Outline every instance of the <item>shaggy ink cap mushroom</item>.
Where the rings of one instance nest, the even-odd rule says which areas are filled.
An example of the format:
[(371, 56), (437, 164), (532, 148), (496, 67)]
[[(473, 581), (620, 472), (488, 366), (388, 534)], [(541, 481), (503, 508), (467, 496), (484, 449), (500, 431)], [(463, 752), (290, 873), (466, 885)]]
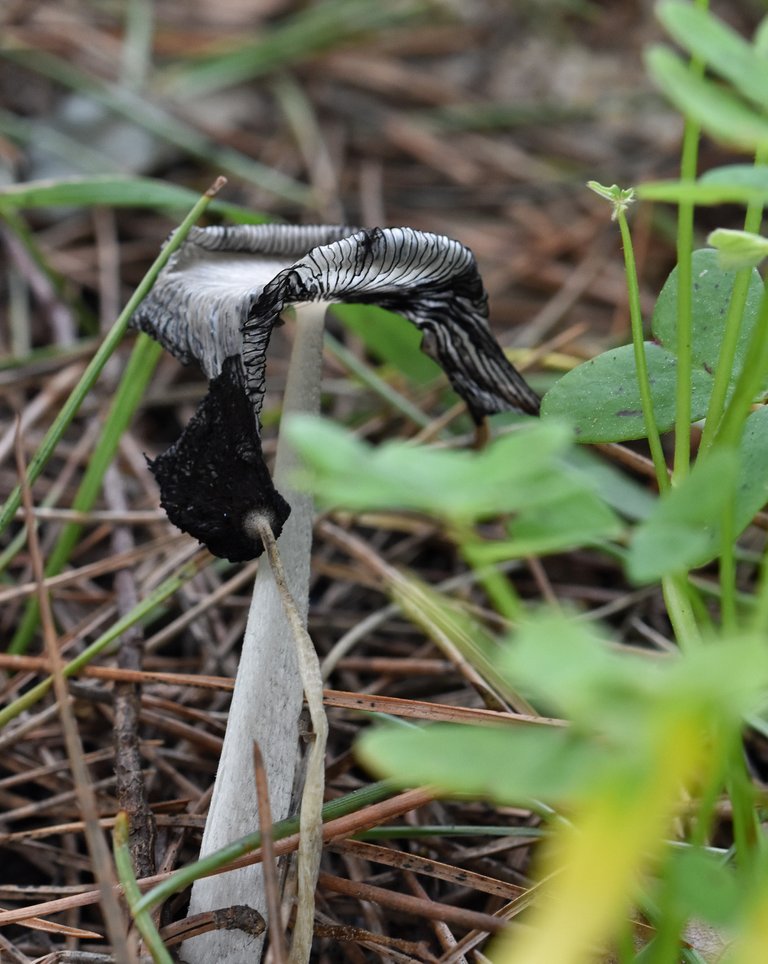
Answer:
[[(401, 314), (422, 331), (421, 349), (441, 366), (478, 424), (487, 415), (507, 410), (538, 414), (540, 400), (506, 357), (488, 327), (487, 297), (472, 251), (453, 239), (404, 227), (363, 230), (340, 226), (291, 226), (268, 225), (194, 229), (159, 277), (152, 291), (135, 313), (131, 323), (156, 338), (183, 363), (196, 360), (210, 380), (209, 391), (177, 443), (149, 464), (160, 485), (162, 505), (172, 522), (204, 543), (215, 554), (237, 561), (259, 556), (264, 547), (248, 521), (255, 514), (265, 516), (278, 536), (291, 509), (272, 484), (261, 450), (259, 417), (265, 388), (266, 353), (273, 328), (287, 306), (310, 302), (374, 304)], [(297, 337), (302, 336), (299, 311)]]

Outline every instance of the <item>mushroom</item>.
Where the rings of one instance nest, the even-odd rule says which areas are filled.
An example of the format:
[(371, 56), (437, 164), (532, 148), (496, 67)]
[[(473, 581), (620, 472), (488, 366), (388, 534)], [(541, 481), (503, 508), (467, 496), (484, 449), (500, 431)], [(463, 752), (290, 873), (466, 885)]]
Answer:
[[(421, 348), (442, 367), (478, 425), (488, 414), (508, 410), (537, 414), (540, 400), (508, 360), (488, 329), (486, 296), (473, 254), (457, 241), (405, 227), (362, 230), (350, 227), (263, 225), (193, 229), (133, 318), (133, 325), (151, 334), (182, 362), (197, 361), (209, 379), (209, 390), (178, 442), (149, 464), (159, 483), (162, 503), (172, 521), (219, 555), (239, 561), (263, 552), (262, 527), (265, 520), (279, 541), (288, 584), (298, 610), (306, 620), (313, 507), (308, 496), (290, 490), (291, 452), (279, 437), (274, 481), (285, 490), (282, 496), (269, 476), (261, 450), (259, 415), (264, 394), (265, 360), (271, 333), (286, 306), (299, 305), (283, 411), (315, 411), (318, 404), (323, 317), (328, 302), (372, 303), (401, 314), (423, 332)], [(256, 738), (264, 756), (274, 820), (287, 816), (293, 782), (302, 694), (289, 622), (269, 566), (258, 571), (217, 779), (201, 852), (214, 851), (257, 826), (250, 744)], [(264, 909), (262, 870), (257, 866), (196, 882), (189, 913), (250, 901)], [(183, 956), (192, 964), (213, 960), (225, 964), (258, 959), (261, 939), (219, 930), (186, 943)], [(303, 929), (305, 951), (292, 949), (291, 961), (305, 959), (311, 937), (313, 879), (300, 894), (294, 940)], [(323, 747), (318, 740), (310, 753), (319, 752), (321, 772)], [(315, 705), (322, 695), (318, 669)]]
[(478, 424), (489, 414), (511, 409), (537, 414), (540, 401), (499, 348), (487, 325), (487, 299), (472, 252), (455, 240), (406, 228), (359, 230), (353, 228), (271, 226), (195, 229), (134, 316), (134, 324), (153, 336), (184, 363), (196, 359), (210, 379), (209, 392), (178, 442), (150, 464), (160, 486), (162, 504), (172, 522), (207, 545), (213, 553), (237, 562), (257, 556), (264, 548), (247, 521), (255, 513), (264, 515), (278, 535), (290, 509), (271, 483), (261, 452), (258, 417), (263, 399), (266, 354), (272, 330), (286, 306), (310, 302), (347, 302), (375, 304), (401, 314), (423, 331), (421, 348), (441, 366)]
[(195, 360), (209, 379), (209, 390), (179, 440), (149, 464), (161, 490), (161, 504), (173, 523), (205, 544), (215, 554), (235, 562), (253, 558), (263, 551), (262, 541), (246, 520), (261, 514), (279, 536), (291, 508), (275, 489), (261, 451), (259, 416), (264, 387), (264, 358), (272, 325), (266, 334), (258, 377), (247, 377), (243, 359), (243, 328), (269, 280), (314, 246), (336, 240), (354, 228), (268, 225), (193, 229), (132, 318), (132, 325), (151, 335), (184, 364)]

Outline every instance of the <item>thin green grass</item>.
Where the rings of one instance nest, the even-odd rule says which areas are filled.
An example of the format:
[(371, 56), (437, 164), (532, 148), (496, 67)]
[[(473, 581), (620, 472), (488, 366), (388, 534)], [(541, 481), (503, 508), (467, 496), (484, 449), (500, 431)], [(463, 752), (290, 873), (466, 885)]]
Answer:
[[(90, 362), (78, 384), (65, 403), (46, 434), (39, 448), (29, 463), (27, 471), (29, 484), (33, 485), (53, 454), (58, 443), (98, 378), (104, 366), (124, 337), (129, 321), (139, 304), (147, 295), (157, 276), (173, 253), (178, 249), (191, 228), (203, 214), (221, 185), (217, 185), (199, 198), (174, 234), (162, 250), (136, 289)], [(0, 532), (6, 528), (21, 504), (21, 487), (17, 485), (0, 510)]]
[[(115, 456), (122, 436), (128, 427), (143, 398), (144, 393), (162, 353), (162, 347), (142, 332), (138, 338), (115, 394), (98, 441), (89, 459), (71, 506), (76, 511), (87, 512), (92, 508), (100, 493), (104, 476)], [(82, 525), (71, 523), (64, 526), (46, 560), (45, 575), (50, 577), (59, 573), (65, 566), (82, 533)], [(22, 654), (27, 651), (38, 624), (39, 605), (34, 598), (28, 603), (21, 621), (8, 649), (10, 653)]]
[[(76, 675), (80, 670), (111, 645), (128, 629), (153, 615), (160, 606), (199, 572), (210, 560), (209, 553), (200, 553), (157, 587), (78, 655), (63, 666), (62, 672), (65, 677)], [(49, 676), (23, 693), (0, 711), (0, 728), (39, 702), (49, 691), (53, 684), (53, 677)]]
[[(102, 173), (91, 177), (78, 177), (16, 184), (0, 189), (0, 216), (8, 219), (17, 211), (42, 208), (104, 206), (112, 208), (125, 207), (148, 208), (175, 213), (187, 211), (200, 195), (182, 186), (151, 178), (106, 174)], [(267, 216), (256, 211), (214, 198), (209, 204), (209, 211), (220, 215), (236, 223), (261, 223), (268, 220)]]
[(132, 919), (140, 933), (155, 964), (173, 964), (173, 959), (164, 944), (149, 911), (138, 907), (141, 900), (141, 894), (134, 871), (129, 844), (130, 827), (128, 815), (122, 811), (117, 816), (113, 832), (113, 853), (119, 879), (123, 889), (123, 894), (130, 910)]
[[(262, 841), (262, 833), (257, 831), (241, 838), (200, 860), (181, 868), (165, 880), (144, 894), (134, 907), (134, 912), (148, 911), (158, 906), (170, 897), (183, 890), (202, 877), (211, 875), (235, 860), (259, 848)], [(322, 811), (322, 819), (324, 823), (361, 810), (393, 795), (395, 788), (391, 782), (381, 780), (324, 804)], [(272, 839), (276, 841), (299, 832), (301, 818), (297, 815), (275, 823), (272, 832)]]

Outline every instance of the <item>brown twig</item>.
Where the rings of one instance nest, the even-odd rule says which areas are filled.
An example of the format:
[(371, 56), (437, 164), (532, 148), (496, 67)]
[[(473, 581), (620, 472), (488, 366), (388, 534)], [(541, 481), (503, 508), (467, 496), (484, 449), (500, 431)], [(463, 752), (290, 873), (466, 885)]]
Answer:
[(259, 828), (262, 840), (265, 893), (267, 901), (268, 914), (269, 948), (272, 955), (274, 964), (286, 964), (287, 953), (281, 916), (280, 892), (272, 831), (272, 819), (266, 771), (258, 743), (254, 740), (253, 747), (254, 773), (258, 810)]
[[(447, 923), (443, 920), (431, 919), (430, 923), (437, 939), (444, 951), (448, 951), (452, 950), (456, 947), (457, 943), (456, 939)], [(424, 888), (416, 876), (412, 871), (405, 871), (403, 875), (405, 882), (414, 895), (421, 900), (428, 901), (430, 900), (429, 896)], [(468, 964), (465, 958), (460, 958), (456, 964)]]
[[(82, 580), (91, 579), (122, 569), (133, 563), (147, 558), (160, 549), (167, 549), (172, 541), (188, 542), (187, 537), (179, 535), (170, 538), (166, 536), (151, 543), (147, 543), (114, 557), (110, 557), (95, 563), (88, 564), (55, 576), (44, 578), (42, 585), (45, 592), (74, 584)], [(0, 605), (21, 597), (31, 596), (38, 592), (38, 585), (34, 580), (0, 592)]]
[(329, 845), (329, 849), (333, 851), (352, 854), (363, 859), (442, 880), (457, 886), (466, 887), (507, 899), (513, 899), (525, 891), (524, 887), (502, 881), (425, 857), (362, 841), (352, 840), (343, 840)]
[[(134, 670), (87, 665), (81, 668), (75, 675), (118, 682), (135, 683), (144, 685), (154, 683), (178, 687), (194, 687), (224, 691), (231, 691), (234, 686), (233, 678), (181, 673), (168, 673), (144, 670)], [(27, 656), (12, 654), (0, 654), (0, 669), (7, 669), (11, 671), (26, 670), (37, 672), (50, 673), (50, 663), (47, 657)]]
[(326, 689), (324, 695), (325, 705), (368, 712), (386, 713), (404, 718), (410, 718), (434, 722), (469, 723), (483, 725), (525, 725), (568, 726), (567, 721), (557, 719), (510, 712), (455, 706), (394, 697), (370, 695), (363, 693), (350, 693)]
[(46, 651), (53, 670), (53, 686), (58, 706), (64, 739), (69, 759), (80, 809), (85, 821), (85, 832), (96, 878), (99, 884), (98, 892), (114, 955), (118, 964), (134, 964), (136, 958), (126, 938), (123, 915), (116, 896), (117, 881), (112, 860), (99, 824), (99, 813), (89, 774), (83, 759), (83, 749), (71, 704), (66, 680), (63, 674), (63, 661), (59, 651), (53, 615), (48, 594), (45, 588), (44, 566), (34, 520), (32, 497), (27, 477), (20, 431), (16, 440), (16, 458), (24, 508), (27, 512), (27, 526), (29, 553), (36, 581), (40, 615)]
[[(139, 685), (134, 681), (116, 682), (114, 693), (115, 722), (114, 733), (116, 788), (119, 809), (127, 813), (129, 820), (129, 845), (135, 873), (138, 877), (150, 876), (156, 870), (154, 853), (156, 834), (154, 816), (149, 806), (139, 743), (139, 721), (141, 706)], [(136, 624), (121, 634), (117, 656), (118, 668), (136, 673), (141, 671), (143, 652), (143, 631), (140, 624)], [(118, 614), (123, 617), (138, 604), (139, 598), (134, 575), (129, 567), (117, 571), (115, 578)], [(104, 488), (106, 500), (113, 511), (124, 512), (127, 508), (121, 475), (114, 464), (106, 471)], [(113, 553), (119, 557), (129, 553), (135, 546), (133, 535), (129, 528), (117, 525), (112, 532), (111, 541)]]
[(206, 912), (191, 916), (167, 926), (160, 931), (160, 936), (166, 945), (173, 946), (192, 938), (216, 930), (239, 930), (252, 936), (258, 936), (264, 932), (266, 926), (263, 917), (254, 909), (245, 905), (235, 905), (228, 908)]
[[(350, 836), (391, 820), (432, 801), (435, 797), (429, 789), (419, 788), (406, 791), (392, 798), (370, 806), (364, 810), (329, 821), (323, 825), (323, 840), (328, 841)], [(30, 916), (46, 916), (76, 907), (87, 906), (98, 902), (101, 894), (97, 889), (43, 902), (23, 908), (0, 911), (0, 926), (22, 922)], [(251, 853), (239, 858), (212, 874), (224, 873), (261, 862), (264, 853), (260, 848)], [(275, 842), (275, 855), (280, 856), (296, 851), (299, 841), (299, 833)], [(148, 890), (172, 876), (169, 872), (136, 881), (142, 891)], [(117, 892), (122, 894), (122, 888), (118, 887)]]
[(482, 930), (488, 933), (497, 933), (505, 928), (506, 921), (492, 915), (456, 907), (443, 903), (421, 899), (408, 895), (395, 893), (380, 887), (364, 883), (345, 880), (322, 872), (319, 879), (320, 886), (333, 892), (375, 902), (399, 912), (432, 920), (441, 920), (462, 927)]
[(333, 924), (321, 920), (316, 923), (316, 932), (318, 937), (329, 939), (339, 942), (353, 942), (376, 947), (383, 947), (396, 950), (409, 955), (419, 961), (428, 962), (428, 964), (436, 964), (437, 959), (429, 950), (425, 941), (416, 942), (394, 937), (387, 936), (354, 926)]

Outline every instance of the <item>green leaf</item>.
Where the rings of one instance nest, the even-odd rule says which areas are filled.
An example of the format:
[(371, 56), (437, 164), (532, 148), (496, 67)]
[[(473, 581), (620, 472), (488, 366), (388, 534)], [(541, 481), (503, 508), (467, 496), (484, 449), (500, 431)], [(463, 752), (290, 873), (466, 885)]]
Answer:
[[(574, 426), (578, 440), (584, 442), (620, 441), (644, 437), (646, 433), (638, 387), (633, 348), (629, 345), (599, 355), (569, 372), (552, 387), (542, 400), (542, 416), (570, 419)], [(719, 266), (717, 251), (705, 249), (693, 252), (692, 331), (692, 421), (705, 416), (714, 381), (712, 373), (716, 368), (724, 333), (724, 323), (737, 275)], [(656, 425), (661, 433), (673, 427), (675, 414), (678, 272), (676, 267), (667, 279), (654, 308), (652, 330), (659, 344), (645, 343)], [(758, 318), (763, 288), (759, 273), (754, 269), (750, 279), (730, 383), (734, 384), (743, 367), (751, 334)]]
[(751, 267), (755, 267), (768, 256), (768, 239), (752, 232), (740, 230), (719, 228), (709, 234), (707, 241), (718, 253), (718, 264), (725, 269), (737, 269)]
[(390, 778), (402, 786), (429, 785), (444, 793), (465, 794), (509, 804), (524, 803), (533, 798), (555, 801), (569, 799), (604, 762), (606, 754), (593, 749), (565, 728), (544, 726), (512, 728), (456, 726), (439, 724), (411, 730), (378, 728), (364, 735), (357, 745), (357, 754), (365, 765), (378, 775)]
[(686, 848), (681, 851), (672, 851), (664, 871), (665, 883), (664, 895), (673, 907), (666, 906), (664, 910), (673, 910), (683, 919), (694, 917), (721, 925), (732, 923), (739, 913), (744, 901), (744, 894), (732, 869), (724, 863), (722, 856), (696, 848)]
[(690, 476), (682, 485), (660, 499), (652, 516), (636, 530), (628, 558), (628, 572), (636, 582), (651, 582), (662, 575), (705, 564), (719, 553), (721, 538), (721, 513), (726, 500), (733, 500), (735, 535), (739, 535), (768, 501), (768, 408), (762, 407), (750, 414), (746, 422), (738, 452), (715, 449), (696, 464)]
[(739, 465), (738, 453), (717, 448), (696, 463), (690, 474), (680, 485), (661, 497), (652, 516), (636, 529), (627, 560), (627, 567), (630, 578), (637, 583), (652, 582), (666, 575), (682, 572), (711, 560), (718, 553), (720, 542), (720, 516), (726, 501), (732, 499)]
[[(573, 425), (578, 441), (590, 443), (627, 440), (645, 437), (646, 433), (632, 345), (626, 345), (599, 355), (569, 372), (558, 381), (543, 398), (541, 412), (543, 418), (568, 419)], [(677, 365), (675, 355), (659, 345), (646, 344), (645, 351), (649, 374), (655, 421), (660, 432), (671, 430), (675, 419), (675, 390)], [(692, 418), (697, 419), (705, 416), (713, 379), (705, 370), (694, 370), (692, 381)]]
[(732, 727), (734, 736), (742, 725), (742, 717), (749, 717), (761, 711), (766, 705), (768, 682), (768, 651), (762, 636), (731, 636), (724, 638), (707, 639), (706, 644), (693, 651), (686, 651), (684, 659), (670, 662), (664, 680), (663, 698), (670, 703), (697, 704), (714, 727)]
[(563, 615), (542, 613), (533, 617), (521, 627), (501, 657), (500, 668), (513, 684), (536, 703), (542, 701), (558, 715), (572, 720), (584, 730), (610, 732), (614, 741), (622, 731), (624, 736), (633, 739), (644, 704), (655, 703), (663, 668), (651, 660), (629, 654), (620, 654), (610, 649), (607, 642), (586, 625), (575, 620), (572, 614)]
[(603, 185), (596, 181), (590, 179), (586, 186), (604, 199), (610, 202), (613, 209), (612, 220), (616, 220), (621, 213), (625, 213), (629, 206), (635, 199), (635, 192), (634, 188), (621, 188), (616, 184), (609, 186)]
[(762, 406), (751, 413), (746, 421), (739, 449), (740, 469), (735, 495), (734, 523), (737, 535), (742, 531), (768, 502), (768, 407)]
[(702, 174), (697, 183), (704, 185), (725, 185), (750, 187), (761, 191), (768, 188), (768, 164), (730, 164), (710, 169)]
[(768, 146), (768, 120), (752, 109), (737, 97), (713, 82), (694, 75), (684, 61), (667, 48), (656, 46), (647, 51), (646, 59), (649, 72), (671, 102), (685, 115), (695, 120), (713, 137), (728, 144), (747, 150), (765, 150)]
[(742, 94), (763, 110), (768, 102), (768, 63), (751, 44), (711, 13), (695, 5), (670, 0), (657, 6), (657, 15), (669, 33), (678, 44), (705, 63), (708, 67), (731, 83)]
[(646, 487), (615, 465), (585, 446), (578, 446), (571, 449), (565, 457), (569, 464), (580, 471), (604, 502), (620, 514), (623, 518), (635, 521), (648, 518), (658, 498)]
[[(736, 277), (735, 271), (721, 268), (716, 250), (702, 249), (692, 253), (693, 288), (692, 295), (692, 364), (712, 373), (716, 367), (724, 334), (724, 324)], [(661, 344), (670, 350), (676, 347), (678, 282), (677, 266), (668, 277), (657, 300), (653, 313), (652, 331)], [(750, 336), (758, 317), (763, 288), (759, 272), (753, 270), (742, 317), (742, 324), (731, 379), (733, 383), (743, 367)]]
[(760, 55), (768, 58), (768, 16), (764, 16), (755, 31), (753, 38), (753, 45), (755, 49)]
[(595, 494), (588, 489), (576, 490), (542, 506), (533, 507), (512, 521), (507, 529), (515, 556), (520, 557), (565, 551), (595, 541), (617, 537), (622, 532), (622, 527), (613, 511)]
[(743, 204), (768, 202), (768, 165), (733, 164), (713, 169), (705, 173), (695, 181), (663, 181), (649, 182), (639, 185), (636, 189), (638, 197), (643, 200), (677, 203), (685, 202), (701, 205), (718, 205), (726, 203), (739, 203)]
[(550, 503), (588, 486), (578, 475), (563, 468), (557, 458), (569, 445), (570, 433), (564, 425), (553, 422), (528, 424), (493, 442), (481, 453), (419, 447), (401, 442), (389, 442), (373, 448), (327, 420), (294, 416), (286, 426), (288, 439), (301, 455), (305, 469), (298, 482), (315, 493), (322, 504), (355, 510), (396, 509), (419, 511), (461, 523)]
[(333, 305), (331, 311), (352, 331), (363, 341), (367, 349), (380, 361), (392, 366), (394, 370), (403, 374), (415, 383), (421, 385), (429, 383), (442, 375), (440, 366), (420, 350), (422, 335), (420, 331), (401, 316), (372, 305)]

